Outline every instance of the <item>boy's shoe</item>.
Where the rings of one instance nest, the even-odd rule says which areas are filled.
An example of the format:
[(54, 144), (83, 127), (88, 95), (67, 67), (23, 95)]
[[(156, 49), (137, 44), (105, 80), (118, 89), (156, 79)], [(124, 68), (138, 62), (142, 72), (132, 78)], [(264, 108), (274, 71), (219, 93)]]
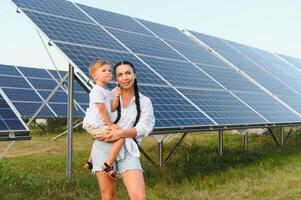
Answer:
[(113, 166), (108, 165), (105, 161), (102, 167), (102, 171), (106, 174), (111, 178), (114, 180), (118, 180), (119, 176), (120, 177), (119, 173), (115, 170), (114, 170)]
[(84, 166), (86, 169), (91, 169), (89, 170), (93, 169), (93, 165), (92, 162), (88, 161), (87, 160)]

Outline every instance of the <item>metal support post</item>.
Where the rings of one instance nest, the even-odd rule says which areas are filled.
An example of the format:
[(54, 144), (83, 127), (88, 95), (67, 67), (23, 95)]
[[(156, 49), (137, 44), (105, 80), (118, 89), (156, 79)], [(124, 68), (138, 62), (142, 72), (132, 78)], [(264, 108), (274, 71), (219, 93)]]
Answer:
[(72, 175), (72, 160), (73, 140), (73, 102), (74, 82), (74, 69), (72, 65), (70, 64), (69, 63), (68, 82), (68, 94), (67, 121), (67, 131), (68, 129), (67, 136), (67, 170), (66, 168), (67, 173), (67, 177), (70, 179)]
[(247, 151), (248, 151), (248, 132), (246, 132), (243, 136), (243, 140), (244, 150)]
[(218, 147), (218, 151), (220, 156), (222, 156), (223, 152), (223, 131), (221, 130), (218, 131), (219, 136), (218, 139), (219, 140), (218, 144), (219, 142)]
[(158, 166), (161, 167), (163, 166), (163, 141), (159, 142), (158, 143)]
[(283, 127), (279, 127), (280, 129), (280, 144), (282, 148), (284, 145), (284, 128)]
[(286, 137), (284, 141), (284, 145), (285, 145), (287, 141), (293, 130), (292, 128), (291, 128)]

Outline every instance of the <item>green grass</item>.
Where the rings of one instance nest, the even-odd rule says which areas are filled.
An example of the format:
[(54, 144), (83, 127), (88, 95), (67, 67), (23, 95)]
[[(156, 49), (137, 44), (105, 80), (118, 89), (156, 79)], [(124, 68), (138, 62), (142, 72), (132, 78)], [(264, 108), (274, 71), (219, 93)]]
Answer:
[[(242, 140), (240, 135), (228, 133), (224, 135), (224, 154), (221, 158), (217, 152), (217, 134), (208, 133), (189, 134), (173, 155), (167, 166), (160, 169), (154, 168), (146, 159), (142, 157), (148, 199), (213, 199), (229, 199), (233, 200), (240, 199), (301, 199), (301, 136), (297, 134), (292, 136), (285, 147), (281, 148), (277, 147), (270, 136), (249, 136), (249, 151), (245, 152), (242, 147)], [(74, 137), (74, 149), (73, 176), (71, 180), (66, 180), (66, 139), (62, 138), (57, 142), (50, 141), (54, 134), (42, 135), (34, 129), (32, 141), (17, 142), (9, 152), (4, 159), (0, 160), (0, 200), (18, 199), (99, 199), (98, 185), (95, 177), (82, 167), (87, 157), (92, 142), (88, 135), (78, 131)], [(143, 147), (155, 160), (156, 146), (153, 138), (149, 137), (143, 141)], [(126, 190), (120, 180), (117, 187), (118, 199), (128, 199)], [(176, 136), (165, 145), (165, 157), (180, 136)], [(0, 151), (5, 148), (8, 142), (1, 142)]]

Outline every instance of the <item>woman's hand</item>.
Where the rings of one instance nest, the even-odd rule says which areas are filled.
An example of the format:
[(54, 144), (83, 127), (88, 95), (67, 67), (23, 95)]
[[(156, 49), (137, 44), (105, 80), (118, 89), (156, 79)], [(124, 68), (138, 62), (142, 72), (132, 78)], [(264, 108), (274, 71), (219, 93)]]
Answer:
[(120, 135), (122, 133), (122, 129), (108, 129), (109, 132), (108, 133), (104, 135), (104, 140), (102, 141), (109, 142), (114, 142), (119, 139), (121, 138)]
[(104, 141), (105, 137), (106, 134), (95, 134), (97, 135), (92, 135), (92, 138), (96, 140), (103, 141)]

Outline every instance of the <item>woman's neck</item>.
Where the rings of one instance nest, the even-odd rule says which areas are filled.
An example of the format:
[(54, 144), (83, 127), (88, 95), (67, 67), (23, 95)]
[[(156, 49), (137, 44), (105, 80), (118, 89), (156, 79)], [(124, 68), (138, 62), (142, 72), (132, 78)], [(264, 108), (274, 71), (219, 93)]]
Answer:
[(134, 89), (132, 88), (128, 89), (121, 89), (121, 95), (124, 96), (134, 96), (135, 94)]

